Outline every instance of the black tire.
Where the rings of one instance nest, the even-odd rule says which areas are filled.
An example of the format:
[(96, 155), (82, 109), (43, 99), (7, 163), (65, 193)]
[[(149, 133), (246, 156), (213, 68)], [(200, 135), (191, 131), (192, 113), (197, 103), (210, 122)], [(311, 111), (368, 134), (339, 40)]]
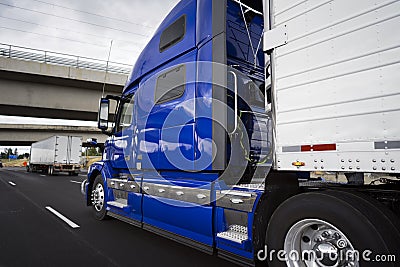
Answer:
[(48, 175), (51, 176), (54, 174), (54, 167), (53, 166), (49, 166), (48, 169)]
[[(365, 197), (345, 192), (335, 191), (324, 191), (322, 192), (314, 192), (299, 194), (287, 200), (279, 206), (272, 216), (267, 228), (266, 239), (266, 245), (270, 253), (273, 250), (278, 251), (283, 250), (286, 236), (289, 231), (294, 225), (307, 219), (311, 219), (320, 220), (328, 223), (341, 231), (350, 242), (356, 251), (360, 252), (360, 264), (362, 267), (367, 266), (399, 266), (394, 262), (386, 262), (366, 261), (363, 257), (363, 252), (368, 250), (373, 253), (367, 256), (372, 260), (378, 255), (394, 255), (398, 261), (398, 250), (400, 246), (400, 235), (397, 226), (397, 222), (392, 222), (390, 212), (386, 207)], [(268, 267), (287, 266), (285, 261), (279, 261), (276, 254), (272, 257), (267, 257)], [(307, 239), (299, 242), (309, 242)], [(299, 255), (302, 254), (300, 250)]]
[[(92, 207), (94, 215), (94, 217), (98, 220), (102, 220), (106, 219), (106, 194), (104, 184), (101, 175), (98, 175), (95, 179), (94, 183), (93, 184), (91, 195)], [(94, 198), (96, 193), (95, 191), (100, 185), (103, 191), (104, 195), (104, 196), (102, 200), (103, 202), (101, 206), (101, 208), (100, 210), (98, 205), (97, 207), (95, 202), (94, 204), (93, 198)]]
[(29, 172), (30, 172), (30, 168), (28, 164), (26, 167), (26, 171)]

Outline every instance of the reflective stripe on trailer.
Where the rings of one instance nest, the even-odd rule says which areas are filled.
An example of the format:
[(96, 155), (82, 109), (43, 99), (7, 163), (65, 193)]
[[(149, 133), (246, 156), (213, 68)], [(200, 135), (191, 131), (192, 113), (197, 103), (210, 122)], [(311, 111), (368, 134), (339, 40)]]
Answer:
[(337, 149), (337, 145), (335, 144), (319, 144), (315, 145), (311, 145), (291, 146), (286, 146), (282, 147), (282, 152), (286, 153), (291, 152), (302, 152), (321, 151), (336, 151)]
[[(337, 151), (338, 146), (342, 146), (339, 144), (316, 144), (312, 145), (290, 146), (283, 146), (282, 149), (283, 154), (284, 153), (297, 152), (308, 152), (329, 151)], [(378, 142), (370, 142), (371, 146), (372, 149), (377, 150), (385, 150), (400, 149), (400, 141), (382, 141)], [(361, 142), (357, 142), (358, 146)], [(347, 143), (345, 144), (349, 145), (351, 144)]]
[(301, 146), (301, 152), (318, 151), (337, 151), (336, 144), (321, 144), (319, 145), (305, 145)]

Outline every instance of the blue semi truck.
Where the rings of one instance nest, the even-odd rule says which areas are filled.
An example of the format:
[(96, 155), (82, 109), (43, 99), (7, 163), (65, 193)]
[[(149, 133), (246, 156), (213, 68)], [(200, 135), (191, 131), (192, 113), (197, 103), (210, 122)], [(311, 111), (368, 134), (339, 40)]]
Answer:
[[(97, 220), (113, 217), (211, 254), (215, 253), (240, 265), (289, 266), (398, 266), (400, 242), (399, 217), (400, 209), (399, 192), (400, 133), (398, 125), (398, 96), (399, 38), (389, 33), (393, 27), (400, 25), (398, 17), (390, 15), (399, 2), (341, 1), (182, 0), (166, 17), (139, 57), (121, 95), (103, 97), (100, 102), (98, 127), (109, 136), (105, 145), (102, 160), (92, 165), (81, 188)], [(109, 108), (112, 101), (118, 103), (114, 118)], [(367, 32), (373, 28), (380, 32)]]

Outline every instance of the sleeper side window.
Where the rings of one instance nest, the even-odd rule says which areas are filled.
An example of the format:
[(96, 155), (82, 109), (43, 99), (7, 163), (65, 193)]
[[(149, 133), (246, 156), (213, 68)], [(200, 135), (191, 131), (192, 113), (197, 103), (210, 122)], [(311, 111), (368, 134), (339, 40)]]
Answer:
[(176, 99), (180, 97), (184, 94), (185, 89), (185, 85), (186, 69), (185, 65), (181, 65), (169, 71), (162, 74), (158, 77), (157, 82), (155, 93), (155, 103), (160, 104)]
[(179, 42), (184, 38), (186, 30), (186, 15), (183, 15), (174, 22), (163, 31), (160, 38), (159, 51), (162, 52), (166, 50)]

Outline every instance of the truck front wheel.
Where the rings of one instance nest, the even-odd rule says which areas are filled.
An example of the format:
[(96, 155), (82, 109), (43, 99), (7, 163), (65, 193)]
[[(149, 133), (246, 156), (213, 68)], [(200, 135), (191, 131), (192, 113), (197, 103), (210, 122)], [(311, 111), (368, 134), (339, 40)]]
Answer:
[[(299, 194), (287, 200), (279, 206), (272, 216), (267, 228), (265, 257), (269, 267), (282, 266), (345, 266), (393, 266), (397, 266), (392, 257), (398, 257), (398, 248), (400, 244), (400, 235), (396, 217), (385, 207), (379, 203), (359, 195), (354, 195), (350, 193), (335, 191), (324, 191)], [(390, 258), (389, 262), (381, 260)]]
[(94, 215), (97, 220), (101, 220), (105, 219), (106, 215), (105, 200), (105, 190), (102, 177), (100, 175), (95, 178), (95, 180), (92, 188), (91, 197), (92, 205), (94, 213)]

